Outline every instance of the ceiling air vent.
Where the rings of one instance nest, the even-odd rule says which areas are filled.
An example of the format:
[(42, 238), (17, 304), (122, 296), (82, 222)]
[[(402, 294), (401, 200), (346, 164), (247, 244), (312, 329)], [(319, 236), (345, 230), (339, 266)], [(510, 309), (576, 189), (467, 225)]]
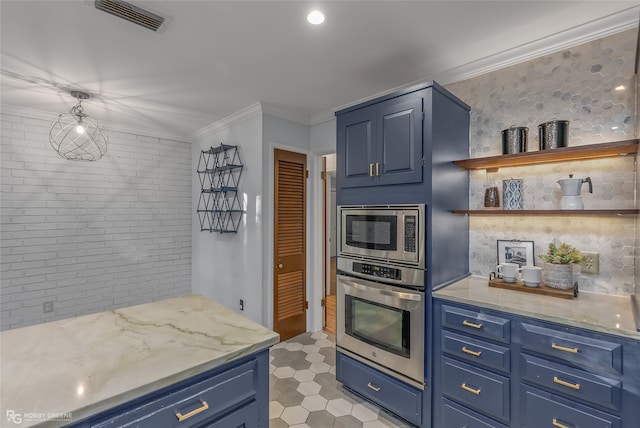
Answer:
[(120, 0), (95, 0), (94, 2), (95, 8), (108, 13), (156, 32), (160, 31), (164, 29), (163, 24), (165, 24), (166, 18), (157, 14), (141, 8), (130, 3)]

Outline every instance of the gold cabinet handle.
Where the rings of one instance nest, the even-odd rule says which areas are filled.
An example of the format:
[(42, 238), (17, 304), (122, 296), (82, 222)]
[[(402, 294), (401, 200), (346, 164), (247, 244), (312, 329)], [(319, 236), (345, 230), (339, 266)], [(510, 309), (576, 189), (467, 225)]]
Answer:
[(209, 407), (206, 401), (202, 401), (202, 406), (196, 409), (195, 409), (188, 413), (183, 415), (179, 412), (175, 414), (179, 421), (181, 422), (187, 419), (208, 409)]
[(552, 425), (555, 427), (560, 428), (571, 428), (559, 422), (554, 418), (552, 421)]
[(466, 385), (466, 383), (463, 383), (461, 386), (462, 389), (466, 391), (470, 392), (476, 395), (480, 395), (481, 390), (480, 388), (476, 389), (471, 388)]
[(552, 343), (551, 348), (554, 349), (566, 352), (573, 353), (578, 353), (580, 349), (576, 348), (570, 348), (561, 346), (554, 343)]
[(478, 329), (482, 328), (482, 324), (475, 324), (470, 322), (466, 320), (464, 320), (462, 324), (465, 326), (466, 326)]
[(470, 350), (467, 348), (463, 346), (462, 348), (462, 352), (472, 355), (476, 357), (482, 356), (481, 355), (481, 351), (474, 351)]
[(382, 389), (379, 387), (377, 387), (373, 385), (369, 382), (367, 385), (368, 387), (376, 392), (378, 392)]
[(376, 176), (379, 176), (379, 163), (376, 162)]
[(578, 383), (575, 384), (564, 381), (560, 379), (556, 376), (554, 376), (553, 381), (553, 382), (570, 388), (575, 390), (579, 390), (580, 388), (580, 384)]
[(373, 176), (373, 163), (371, 163), (370, 166), (370, 172), (369, 170), (370, 174), (369, 174), (372, 178)]

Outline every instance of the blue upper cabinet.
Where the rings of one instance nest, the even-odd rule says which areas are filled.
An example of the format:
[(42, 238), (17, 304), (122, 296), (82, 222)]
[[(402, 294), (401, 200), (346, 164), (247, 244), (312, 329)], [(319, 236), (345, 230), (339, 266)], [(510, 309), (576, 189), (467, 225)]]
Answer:
[(338, 146), (338, 157), (342, 160), (341, 166), (343, 181), (343, 187), (356, 187), (369, 186), (373, 184), (373, 166), (376, 160), (377, 153), (375, 141), (375, 109), (371, 107), (356, 111), (338, 118), (338, 138), (340, 142)]
[(348, 112), (338, 116), (337, 128), (338, 134), (337, 152), (339, 161), (338, 170), (340, 188), (364, 187), (381, 185), (418, 183), (422, 181), (422, 140), (423, 98), (415, 93), (394, 98)]
[(381, 185), (394, 184), (420, 183), (423, 177), (422, 138), (423, 104), (423, 98), (415, 96), (407, 98), (394, 99), (381, 103), (377, 112), (378, 132), (377, 144), (379, 164), (376, 169), (377, 177)]

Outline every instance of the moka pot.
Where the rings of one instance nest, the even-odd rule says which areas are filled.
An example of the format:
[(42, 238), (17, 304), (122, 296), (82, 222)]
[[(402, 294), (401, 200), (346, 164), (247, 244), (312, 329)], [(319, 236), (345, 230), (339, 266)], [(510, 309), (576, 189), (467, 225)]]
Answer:
[(562, 191), (562, 195), (560, 207), (567, 210), (576, 210), (585, 209), (580, 195), (583, 182), (589, 184), (589, 193), (593, 193), (592, 181), (591, 181), (590, 177), (584, 178), (572, 178), (574, 174), (570, 174), (568, 179), (563, 179), (558, 181)]

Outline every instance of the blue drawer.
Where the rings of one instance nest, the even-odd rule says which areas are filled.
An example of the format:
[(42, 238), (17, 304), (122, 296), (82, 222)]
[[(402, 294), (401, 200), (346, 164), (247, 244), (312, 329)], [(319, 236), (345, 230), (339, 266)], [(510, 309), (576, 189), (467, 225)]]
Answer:
[(522, 428), (558, 427), (577, 428), (621, 428), (621, 420), (617, 417), (560, 397), (531, 387), (524, 386), (521, 396), (522, 402)]
[(447, 331), (442, 331), (441, 342), (442, 351), (449, 354), (468, 361), (509, 373), (510, 369), (510, 349), (502, 346), (496, 345), (480, 340), (461, 335)]
[(418, 390), (345, 355), (337, 351), (336, 360), (336, 378), (347, 387), (412, 423), (418, 425), (422, 424), (422, 391)]
[(442, 427), (451, 428), (506, 428), (505, 426), (474, 412), (473, 411), (444, 398), (442, 400)]
[(198, 383), (125, 411), (118, 415), (102, 422), (92, 424), (91, 427), (102, 428), (125, 427), (151, 427), (158, 428), (179, 426), (184, 427), (199, 426), (203, 423), (214, 420), (236, 406), (250, 402), (258, 393), (257, 361), (253, 360), (243, 364)]
[(487, 371), (443, 356), (441, 369), (443, 382), (442, 390), (444, 395), (463, 403), (488, 415), (508, 422), (510, 418), (510, 379)]
[(620, 381), (605, 378), (579, 370), (528, 355), (522, 354), (522, 366), (521, 375), (523, 379), (566, 395), (617, 410), (620, 409), (622, 386)]
[(443, 305), (442, 308), (442, 326), (461, 331), (476, 336), (486, 338), (505, 343), (510, 343), (510, 320), (505, 318), (497, 317), (480, 312)]
[(603, 371), (611, 373), (622, 373), (622, 348), (621, 344), (597, 339), (553, 329), (522, 323), (522, 348), (563, 360), (577, 367), (582, 367), (591, 371)]

